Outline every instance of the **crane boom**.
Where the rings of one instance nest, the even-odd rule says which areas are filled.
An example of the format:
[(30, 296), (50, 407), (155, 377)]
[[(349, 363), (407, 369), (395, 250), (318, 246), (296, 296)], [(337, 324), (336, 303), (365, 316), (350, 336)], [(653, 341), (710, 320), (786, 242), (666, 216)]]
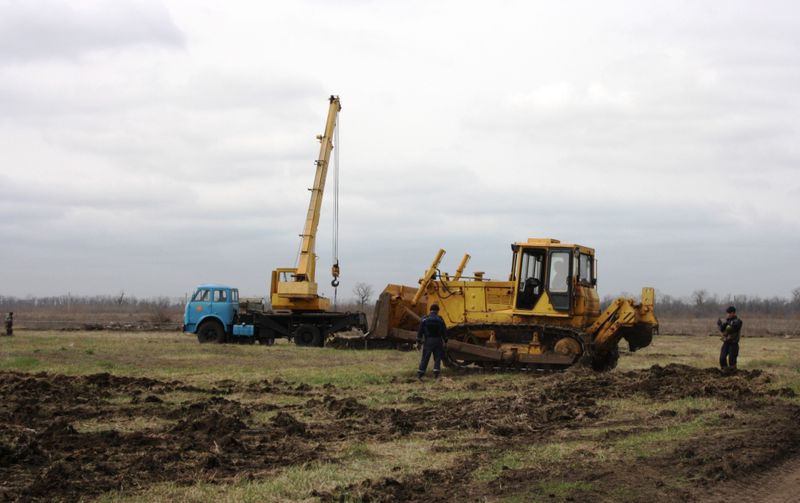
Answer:
[(298, 281), (315, 281), (315, 243), (328, 167), (331, 152), (333, 148), (333, 135), (337, 117), (341, 107), (339, 97), (331, 96), (329, 109), (324, 134), (318, 137), (321, 143), (319, 155), (316, 163), (317, 167), (313, 186), (310, 190), (311, 194), (306, 221), (303, 233), (299, 260), (296, 275)]
[(331, 152), (334, 147), (333, 140), (338, 114), (341, 109), (339, 96), (331, 96), (324, 134), (317, 136), (320, 143), (320, 150), (316, 163), (316, 171), (313, 186), (309, 189), (311, 193), (308, 210), (303, 232), (298, 264), (296, 268), (280, 268), (273, 271), (271, 287), (271, 301), (273, 309), (288, 309), (302, 311), (323, 311), (329, 309), (329, 300), (318, 295), (315, 277), (316, 263), (315, 244)]

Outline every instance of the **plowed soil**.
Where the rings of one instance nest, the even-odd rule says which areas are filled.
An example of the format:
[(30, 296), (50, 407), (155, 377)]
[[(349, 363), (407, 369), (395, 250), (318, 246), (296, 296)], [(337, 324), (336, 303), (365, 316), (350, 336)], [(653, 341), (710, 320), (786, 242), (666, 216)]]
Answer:
[[(504, 381), (503, 396), (489, 393), (497, 381), (464, 381), (461, 398), (431, 401), (413, 393), (399, 393), (395, 404), (371, 408), (354, 390), (323, 386), (298, 385), (280, 380), (243, 383), (226, 380), (204, 389), (177, 382), (99, 374), (79, 377), (49, 374), (0, 373), (0, 500), (76, 500), (115, 490), (135, 491), (165, 481), (189, 485), (203, 480), (218, 483), (268, 477), (278, 469), (318, 461), (337, 462), (338, 445), (355, 439), (368, 442), (416, 436), (424, 439), (457, 437), (452, 446), (467, 453), (454, 464), (404, 477), (365, 478), (359, 482), (304, 495), (326, 501), (473, 501), (523, 493), (540, 495), (550, 501), (563, 500), (557, 491), (550, 494), (538, 481), (558, 479), (577, 488), (568, 498), (614, 501), (613, 490), (622, 487), (648, 501), (703, 500), (729, 480), (760, 476), (800, 451), (800, 406), (790, 399), (792, 390), (770, 387), (770, 376), (759, 371), (741, 371), (735, 374), (678, 365), (655, 366), (645, 370), (599, 374), (581, 370), (545, 376), (520, 374), (519, 379)], [(599, 446), (691, 422), (699, 411), (657, 408), (658, 402), (705, 397), (722, 402), (719, 412), (702, 420), (716, 425), (702, 441), (665, 442), (663, 449), (634, 459), (609, 459), (596, 449), (576, 449), (546, 465), (502, 467), (496, 476), (478, 477), (478, 472), (510, 450), (557, 442), (590, 440)], [(636, 398), (653, 404), (653, 412), (625, 424), (610, 421), (609, 398)], [(144, 424), (129, 431), (104, 426), (93, 430), (85, 424), (135, 424)], [(246, 395), (261, 397), (257, 403), (245, 400)], [(451, 387), (459, 389), (457, 377)]]

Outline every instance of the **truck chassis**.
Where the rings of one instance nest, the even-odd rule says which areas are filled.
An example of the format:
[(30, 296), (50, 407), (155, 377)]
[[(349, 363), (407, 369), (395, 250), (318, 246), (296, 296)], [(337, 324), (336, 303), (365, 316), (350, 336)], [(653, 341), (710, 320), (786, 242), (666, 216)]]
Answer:
[(197, 336), (200, 343), (249, 343), (272, 344), (276, 338), (285, 338), (300, 346), (313, 346), (322, 347), (329, 335), (345, 331), (354, 330), (367, 331), (367, 321), (365, 313), (315, 312), (268, 312), (248, 311), (236, 315), (231, 329), (227, 330), (216, 320), (208, 320), (200, 324), (197, 330)]

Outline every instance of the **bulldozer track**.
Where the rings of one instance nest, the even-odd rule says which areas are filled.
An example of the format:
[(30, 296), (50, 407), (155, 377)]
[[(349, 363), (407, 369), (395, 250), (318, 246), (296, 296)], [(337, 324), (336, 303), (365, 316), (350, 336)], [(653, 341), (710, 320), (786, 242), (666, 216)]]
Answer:
[(472, 332), (487, 331), (494, 331), (496, 340), (501, 343), (517, 343), (522, 344), (531, 343), (533, 332), (538, 332), (541, 344), (548, 350), (554, 354), (553, 349), (558, 341), (565, 338), (573, 339), (580, 345), (581, 351), (570, 364), (553, 363), (528, 363), (517, 360), (509, 361), (469, 361), (465, 362), (453, 356), (452, 352), (445, 348), (444, 363), (448, 368), (462, 370), (473, 370), (477, 368), (490, 371), (528, 370), (543, 371), (559, 371), (570, 367), (580, 361), (589, 353), (583, 332), (571, 328), (539, 324), (504, 324), (490, 323), (478, 324), (473, 323), (457, 325), (448, 329), (448, 339), (470, 344), (483, 345), (481, 339), (471, 335)]

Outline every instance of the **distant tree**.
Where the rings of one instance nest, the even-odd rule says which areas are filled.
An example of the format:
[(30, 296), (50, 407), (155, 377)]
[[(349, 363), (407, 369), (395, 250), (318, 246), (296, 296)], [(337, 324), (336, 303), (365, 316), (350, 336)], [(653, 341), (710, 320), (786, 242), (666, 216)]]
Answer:
[(358, 282), (353, 288), (353, 292), (356, 297), (356, 301), (360, 306), (361, 311), (363, 311), (365, 306), (370, 300), (373, 294), (373, 289), (371, 285), (362, 282)]
[(703, 289), (695, 290), (691, 295), (692, 301), (695, 306), (699, 308), (704, 305), (708, 296), (708, 292)]
[(150, 302), (151, 317), (151, 321), (155, 323), (165, 323), (170, 321), (171, 319), (169, 308), (174, 303), (167, 297), (162, 296), (154, 299)]
[(125, 294), (124, 290), (121, 290), (119, 295), (117, 296), (115, 300), (117, 305), (120, 306), (124, 303), (125, 299)]
[(796, 287), (798, 288), (793, 289), (791, 293), (792, 293), (792, 305), (793, 305), (795, 309), (800, 308), (800, 287)]

